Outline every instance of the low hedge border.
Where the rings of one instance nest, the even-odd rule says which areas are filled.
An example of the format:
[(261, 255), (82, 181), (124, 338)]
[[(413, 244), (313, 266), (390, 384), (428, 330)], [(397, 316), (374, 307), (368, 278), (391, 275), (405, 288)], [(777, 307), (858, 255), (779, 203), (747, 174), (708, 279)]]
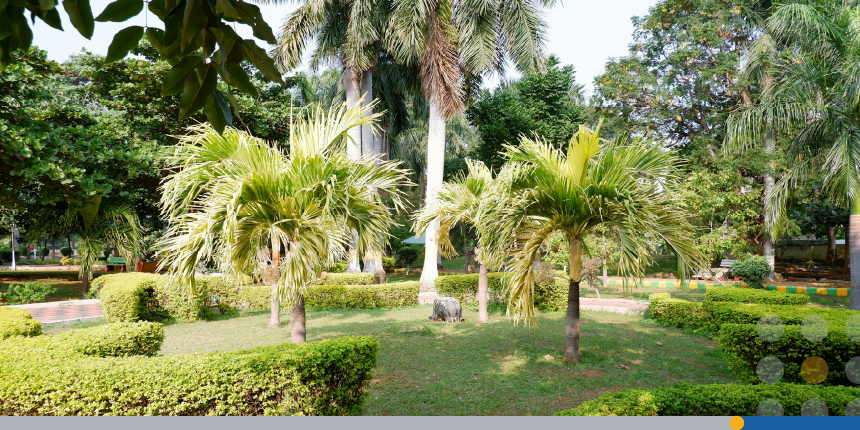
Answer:
[(704, 301), (723, 302), (752, 303), (782, 305), (804, 305), (810, 302), (809, 296), (757, 289), (723, 287), (708, 289)]
[[(832, 387), (779, 383), (758, 386), (727, 384), (697, 385), (681, 385), (648, 389), (628, 389), (612, 394), (607, 394), (585, 402), (575, 408), (557, 413), (560, 416), (756, 416), (759, 405), (764, 399), (774, 399), (780, 402), (786, 416), (800, 416), (803, 404), (810, 399), (820, 399), (827, 405), (830, 416), (845, 416), (848, 404), (860, 397), (860, 388), (844, 387)], [(852, 412), (860, 415), (860, 410)]]
[(27, 337), (41, 335), (41, 324), (38, 320), (34, 319), (30, 313), (24, 309), (7, 307), (0, 307), (0, 340), (13, 337), (22, 336)]
[(320, 279), (315, 282), (316, 285), (370, 285), (374, 283), (374, 273), (326, 273), (322, 275)]
[[(379, 345), (373, 337), (349, 337), (295, 345), (289, 344), (234, 352), (158, 357), (93, 357), (71, 348), (61, 348), (65, 341), (51, 337), (9, 339), (0, 343), (0, 415), (359, 415), (364, 397), (364, 387), (374, 369)], [(129, 348), (99, 347), (92, 351), (99, 354), (125, 353)], [(105, 334), (92, 330), (88, 335), (95, 337)]]
[(649, 314), (655, 320), (663, 324), (679, 328), (688, 328), (695, 329), (706, 328), (708, 325), (708, 319), (701, 303), (687, 301), (670, 297), (670, 293), (654, 293), (649, 296)]
[[(567, 309), (567, 298), (569, 283), (566, 277), (555, 276), (550, 280), (539, 280), (535, 283), (534, 302), (537, 309), (544, 311), (562, 311)], [(436, 278), (435, 285), (437, 293), (441, 296), (453, 297), (465, 305), (477, 304), (477, 297), (479, 274), (463, 274), (459, 275), (441, 276)], [(488, 274), (488, 295), (490, 303), (507, 304), (507, 297), (506, 272), (493, 272)]]
[(308, 287), (304, 296), (306, 306), (325, 308), (385, 308), (413, 306), (418, 304), (419, 284), (416, 280), (407, 282), (391, 283), (375, 285), (318, 285)]
[(801, 365), (807, 359), (814, 356), (821, 357), (828, 365), (828, 375), (821, 385), (853, 385), (846, 376), (845, 371), (846, 364), (851, 358), (860, 355), (860, 343), (852, 341), (846, 333), (844, 324), (840, 327), (831, 326), (826, 336), (821, 341), (813, 342), (803, 337), (801, 325), (786, 325), (779, 339), (772, 342), (765, 341), (759, 336), (757, 324), (724, 324), (721, 328), (718, 339), (729, 368), (742, 383), (760, 383), (756, 373), (757, 364), (765, 357), (776, 356), (784, 365), (783, 382), (805, 383), (801, 373)]
[(850, 317), (858, 312), (845, 309), (821, 308), (802, 306), (780, 305), (774, 305), (751, 303), (716, 302), (705, 302), (702, 306), (707, 313), (714, 333), (718, 332), (724, 324), (757, 324), (760, 319), (767, 315), (774, 315), (780, 318), (785, 325), (800, 325), (804, 319), (812, 315), (820, 315), (826, 320), (831, 328), (840, 327), (844, 330), (846, 323)]

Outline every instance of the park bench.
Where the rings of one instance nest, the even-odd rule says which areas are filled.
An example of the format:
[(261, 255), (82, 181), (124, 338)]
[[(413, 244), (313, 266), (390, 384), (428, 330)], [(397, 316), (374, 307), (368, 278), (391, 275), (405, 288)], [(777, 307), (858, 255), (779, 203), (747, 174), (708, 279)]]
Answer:
[(109, 257), (106, 263), (107, 271), (113, 271), (115, 267), (119, 267), (118, 271), (125, 271), (126, 259), (122, 257)]
[(719, 278), (724, 272), (729, 272), (734, 263), (734, 260), (724, 259), (720, 261), (719, 268), (703, 269), (695, 273), (692, 277), (695, 279), (711, 279), (711, 280)]

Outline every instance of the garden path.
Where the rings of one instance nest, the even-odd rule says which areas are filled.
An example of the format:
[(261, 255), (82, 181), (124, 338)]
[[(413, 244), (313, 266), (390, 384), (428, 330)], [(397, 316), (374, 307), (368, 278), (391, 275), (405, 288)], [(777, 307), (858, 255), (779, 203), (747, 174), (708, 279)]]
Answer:
[(105, 318), (100, 305), (100, 300), (96, 299), (90, 299), (88, 300), (73, 300), (52, 302), (9, 306), (19, 308), (29, 311), (33, 317), (44, 325), (68, 324)]

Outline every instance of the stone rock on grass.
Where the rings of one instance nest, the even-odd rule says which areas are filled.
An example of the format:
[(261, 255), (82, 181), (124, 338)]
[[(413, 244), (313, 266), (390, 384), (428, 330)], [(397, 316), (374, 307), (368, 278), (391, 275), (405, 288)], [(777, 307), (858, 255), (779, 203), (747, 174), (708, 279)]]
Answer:
[(428, 318), (432, 321), (444, 321), (452, 323), (457, 323), (463, 321), (462, 314), (462, 308), (460, 303), (458, 300), (451, 297), (442, 297), (444, 298), (434, 299), (433, 314)]

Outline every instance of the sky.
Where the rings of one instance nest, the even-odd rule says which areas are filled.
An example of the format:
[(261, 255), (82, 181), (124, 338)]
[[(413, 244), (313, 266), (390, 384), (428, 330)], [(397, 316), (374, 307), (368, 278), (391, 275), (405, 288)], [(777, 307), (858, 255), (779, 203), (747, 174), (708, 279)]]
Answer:
[[(563, 65), (572, 64), (577, 74), (577, 81), (585, 85), (587, 96), (591, 93), (593, 78), (603, 72), (605, 63), (610, 58), (628, 54), (628, 45), (632, 40), (633, 28), (630, 17), (647, 15), (649, 9), (658, 0), (561, 0), (555, 8), (545, 11), (545, 18), (549, 26), (547, 52), (558, 56)], [(146, 25), (161, 26), (160, 22), (153, 14), (147, 12), (122, 23), (96, 23), (93, 37), (90, 41), (79, 35), (69, 22), (64, 12), (60, 12), (66, 32), (55, 30), (37, 19), (34, 30), (34, 44), (47, 51), (50, 59), (61, 62), (67, 60), (69, 56), (84, 49), (104, 55), (115, 33), (129, 25)], [(298, 6), (297, 1), (285, 1), (285, 5), (271, 6), (261, 6), (263, 17), (273, 28), (276, 34), (285, 17)], [(94, 15), (98, 15), (111, 0), (92, 0), (91, 4)], [(237, 25), (237, 32), (243, 37), (252, 38), (250, 27)], [(494, 87), (499, 81), (498, 76), (489, 76), (485, 81), (485, 86)], [(511, 70), (506, 77), (511, 78), (518, 76), (515, 70)]]

